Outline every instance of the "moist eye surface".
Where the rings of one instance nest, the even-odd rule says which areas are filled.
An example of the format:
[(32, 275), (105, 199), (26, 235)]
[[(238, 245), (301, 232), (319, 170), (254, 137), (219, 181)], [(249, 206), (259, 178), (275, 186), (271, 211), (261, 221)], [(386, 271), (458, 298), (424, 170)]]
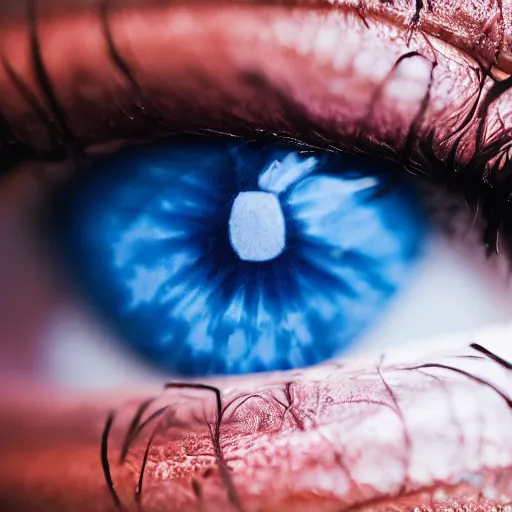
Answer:
[(244, 141), (225, 138), (186, 137), (173, 139), (162, 145), (132, 149), (104, 158), (79, 174), (57, 201), (59, 245), (67, 264), (86, 297), (127, 346), (167, 373), (195, 376), (287, 369), (301, 367), (329, 359), (354, 343), (383, 314), (393, 295), (405, 284), (419, 255), (427, 228), (418, 194), (388, 163), (349, 155), (306, 151), (297, 146), (278, 142)]

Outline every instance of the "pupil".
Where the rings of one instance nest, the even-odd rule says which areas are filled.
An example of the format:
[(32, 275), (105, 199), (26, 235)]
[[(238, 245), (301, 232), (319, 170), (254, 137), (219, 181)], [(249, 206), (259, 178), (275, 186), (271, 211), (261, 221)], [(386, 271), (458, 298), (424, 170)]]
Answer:
[(281, 254), (285, 247), (286, 228), (283, 213), (279, 202), (274, 193), (255, 191), (240, 192), (234, 200), (229, 220), (229, 237), (232, 247), (241, 260), (256, 262), (260, 262), (272, 260)]

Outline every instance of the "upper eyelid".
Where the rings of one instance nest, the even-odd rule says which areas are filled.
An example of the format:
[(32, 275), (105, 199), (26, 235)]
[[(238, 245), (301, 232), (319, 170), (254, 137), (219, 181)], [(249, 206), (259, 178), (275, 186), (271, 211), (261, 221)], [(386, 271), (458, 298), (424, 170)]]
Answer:
[[(45, 20), (39, 20), (42, 26), (40, 31), (35, 25), (36, 20), (31, 19), (29, 25), (28, 36), (28, 41), (23, 41), (25, 35), (23, 29), (15, 31), (13, 38), (7, 29), (7, 35), (4, 39), (6, 42), (3, 54), (3, 73), (0, 72), (0, 85), (4, 90), (7, 84), (7, 91), (9, 94), (9, 84), (11, 89), (13, 85), (5, 82), (13, 81), (13, 76), (27, 90), (32, 93), (32, 103), (39, 100), (39, 104), (43, 109), (46, 107), (49, 111), (49, 116), (55, 118), (64, 136), (68, 138), (71, 134), (66, 122), (64, 113), (66, 109), (61, 107), (61, 101), (64, 105), (65, 101), (57, 99), (60, 91), (55, 92), (55, 82), (62, 78), (62, 72), (63, 62), (57, 63), (60, 67), (59, 72), (54, 77), (47, 64), (49, 60), (47, 53), (45, 56), (46, 47), (51, 46), (55, 49), (55, 43), (47, 36), (50, 28), (55, 28), (51, 25), (45, 29), (44, 24)], [(83, 33), (89, 42), (92, 34), (97, 38), (102, 39), (101, 43), (110, 61), (110, 67), (115, 69), (109, 69), (110, 76), (105, 80), (119, 80), (119, 75), (132, 86), (137, 88), (137, 79), (134, 77), (138, 74), (137, 65), (133, 66), (133, 62), (128, 64), (129, 59), (122, 56), (127, 52), (117, 40), (117, 32), (122, 32), (123, 27), (110, 27), (109, 18), (117, 17), (117, 13), (110, 14), (105, 8), (101, 8), (98, 12), (97, 20), (90, 20), (83, 25)], [(432, 61), (432, 65), (437, 64), (437, 58), (433, 49), (428, 47), (432, 45), (428, 40), (426, 44), (419, 44), (413, 42), (412, 48), (407, 57), (411, 57), (415, 53), (419, 55), (425, 55), (426, 58)], [(261, 81), (263, 86), (270, 84), (271, 88), (275, 85), (256, 67), (253, 72), (250, 69), (251, 63), (246, 70), (241, 69), (237, 79), (250, 80), (256, 79)], [(18, 50), (12, 58), (9, 51), (12, 50), (13, 40), (20, 44)], [(372, 13), (372, 4), (365, 4), (363, 9), (365, 14)], [(405, 56), (405, 52), (396, 59), (395, 68)], [(128, 93), (137, 96), (140, 91), (133, 90)], [(61, 29), (66, 20), (62, 20), (58, 28)], [(123, 21), (119, 22), (114, 21), (113, 25), (122, 25)], [(84, 72), (83, 63), (81, 63), (82, 69), (78, 68), (78, 72)], [(145, 28), (143, 23), (139, 26), (143, 32)], [(417, 47), (422, 47), (421, 51), (413, 51)], [(409, 43), (412, 33), (406, 36)], [(18, 91), (18, 97), (20, 87), (19, 85), (14, 84)], [(72, 61), (67, 64), (72, 68), (74, 63)], [(138, 13), (135, 13), (135, 25), (136, 25)], [(135, 70), (135, 74), (131, 71), (132, 65)], [(322, 30), (322, 26), (319, 26), (318, 32)], [(141, 98), (137, 97), (136, 99), (137, 103)], [(291, 27), (291, 29), (297, 31), (295, 27)], [(0, 27), (0, 41), (2, 35)], [(132, 41), (125, 41), (130, 45)], [(76, 29), (80, 28), (79, 22)], [(88, 29), (91, 34), (86, 34)], [(172, 85), (169, 92), (172, 93)], [(296, 108), (299, 105), (291, 105)], [(164, 17), (168, 14), (164, 12)], [(182, 16), (179, 12), (177, 16)], [(384, 25), (383, 30), (387, 30)], [(121, 94), (126, 91), (120, 91)], [(148, 98), (142, 98), (143, 101)], [(54, 40), (59, 38), (53, 37)], [(36, 37), (37, 41), (33, 42)], [(90, 18), (90, 15), (85, 18)], [(24, 94), (26, 100), (26, 94)]]
[[(321, 146), (333, 144), (344, 149), (356, 147), (402, 160), (404, 164), (426, 166), (426, 172), (474, 167), (483, 172), (489, 160), (498, 167), (503, 165), (511, 138), (509, 124), (510, 110), (505, 107), (512, 93), (507, 80), (497, 85), (477, 66), (474, 70), (463, 54), (449, 54), (449, 48), (421, 33), (395, 29), (398, 46), (379, 53), (380, 61), (388, 61), (388, 79), (393, 79), (395, 71), (411, 60), (430, 62), (431, 78), (418, 98), (408, 104), (402, 97), (384, 107), (379, 89), (386, 82), (367, 74), (358, 81), (353, 70), (354, 61), (349, 62), (347, 70), (341, 72), (326, 68), (324, 83), (318, 86), (322, 75), (312, 76), (301, 72), (300, 65), (314, 63), (315, 55), (297, 59), (289, 49), (301, 36), (301, 25), (313, 26), (313, 37), (324, 29), (329, 20), (325, 14), (301, 9), (289, 17), (289, 9), (239, 8), (230, 15), (231, 6), (208, 11), (208, 6), (193, 13), (202, 15), (208, 29), (220, 40), (226, 58), (231, 64), (218, 71), (233, 81), (246, 80), (231, 99), (250, 112), (249, 122), (235, 115), (226, 126), (225, 121), (232, 113), (222, 112), (220, 118), (201, 101), (201, 86), (213, 84), (227, 100), (232, 92), (226, 78), (221, 84), (212, 73), (211, 67), (203, 67), (201, 79), (194, 84), (197, 97), (190, 101), (183, 83), (178, 83), (180, 66), (167, 62), (159, 67), (143, 54), (173, 43), (171, 31), (163, 29), (192, 15), (185, 7), (169, 7), (154, 11), (114, 11), (106, 18), (96, 13), (72, 19), (72, 27), (52, 26), (52, 20), (39, 19), (37, 28), (38, 46), (53, 94), (70, 120), (72, 134), (91, 111), (95, 111), (83, 133), (76, 134), (78, 139), (86, 139), (92, 130), (102, 130), (114, 138), (175, 128), (176, 109), (160, 115), (174, 95), (175, 105), (184, 102), (211, 121), (209, 128), (215, 131), (233, 132), (233, 123), (242, 125), (241, 134), (252, 135), (264, 129), (290, 136)], [(25, 30), (11, 31), (7, 27), (3, 35), (4, 67), (0, 69), (0, 90), (6, 92), (0, 109), (16, 134), (24, 130), (27, 120), (37, 123), (6, 70), (6, 63), (42, 104), (49, 108), (40, 84), (34, 84), (34, 45), (29, 49)], [(364, 120), (376, 113), (362, 104), (350, 128), (325, 119), (325, 112), (312, 112), (306, 94), (322, 95), (335, 80), (342, 81), (345, 92), (326, 101), (326, 110), (334, 108), (338, 115), (353, 117), (353, 104), (366, 102), (377, 93), (379, 112), (387, 123), (393, 122), (398, 135), (393, 141), (382, 121), (370, 125)], [(96, 105), (89, 101), (80, 112), (75, 108), (82, 92), (77, 77), (100, 98)], [(81, 33), (89, 44), (89, 62), (68, 47), (73, 45), (73, 34)], [(177, 35), (172, 51), (186, 63), (193, 59), (200, 72), (201, 57), (176, 46), (184, 40)], [(367, 38), (366, 52), (379, 42), (379, 29), (372, 23), (359, 34), (361, 41)], [(347, 16), (349, 29), (361, 19), (355, 14), (341, 14), (332, 10), (330, 31), (339, 17)], [(266, 63), (269, 47), (283, 69), (270, 69)], [(251, 47), (252, 54), (236, 54), (237, 37), (242, 39), (242, 46)], [(289, 33), (292, 43), (282, 39), (283, 34), (269, 33), (268, 25)], [(365, 96), (356, 98), (361, 83), (372, 90)], [(448, 101), (440, 96), (451, 88), (458, 89), (459, 95), (452, 94)], [(243, 29), (225, 30), (236, 18)], [(302, 91), (289, 82), (290, 74), (296, 75)], [(261, 92), (267, 95), (267, 103), (260, 101)], [(145, 30), (153, 24), (155, 35)], [(415, 78), (406, 76), (403, 87), (407, 90), (407, 79)], [(94, 67), (102, 69), (103, 76), (99, 75)], [(474, 142), (475, 136), (488, 138)], [(384, 30), (393, 31), (392, 27), (383, 25)], [(84, 46), (85, 40), (78, 40), (78, 46)]]

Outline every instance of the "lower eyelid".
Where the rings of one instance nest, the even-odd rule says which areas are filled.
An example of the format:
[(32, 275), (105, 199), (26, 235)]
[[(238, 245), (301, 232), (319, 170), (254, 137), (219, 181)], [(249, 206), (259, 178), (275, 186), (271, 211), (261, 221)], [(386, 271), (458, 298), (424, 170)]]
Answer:
[[(511, 493), (508, 462), (509, 458), (510, 411), (498, 391), (510, 388), (510, 371), (468, 347), (466, 339), (474, 340), (506, 360), (512, 356), (505, 342), (510, 336), (510, 327), (482, 331), (456, 340), (428, 343), (419, 358), (418, 349), (349, 360), (273, 377), (252, 376), (205, 383), (221, 386), (223, 405), (227, 405), (221, 434), (224, 452), (232, 480), (243, 504), (250, 504), (257, 494), (260, 505), (284, 511), (285, 504), (298, 506), (311, 491), (326, 504), (349, 506), (385, 497), (395, 504), (394, 495), (407, 493), (414, 506), (426, 498), (431, 504), (444, 495), (433, 491), (441, 482), (446, 485), (468, 484), (459, 501), (473, 495), (492, 500)], [(74, 394), (74, 405), (49, 399), (42, 389), (10, 410), (1, 407), (3, 439), (11, 440), (2, 450), (0, 495), (7, 505), (11, 496), (18, 505), (20, 498), (11, 492), (27, 480), (40, 489), (37, 510), (51, 510), (62, 503), (75, 506), (74, 510), (108, 509), (110, 501), (98, 461), (100, 439), (108, 407), (123, 404), (124, 397), (84, 397), (84, 402)], [(229, 506), (228, 496), (216, 470), (210, 435), (201, 417), (214, 419), (216, 407), (214, 396), (203, 390), (169, 390), (165, 393), (147, 388), (119, 408), (108, 446), (113, 478), (124, 505), (131, 503), (150, 427), (131, 447), (126, 465), (117, 463), (127, 428), (139, 404), (151, 395), (157, 399), (143, 415), (143, 419), (165, 404), (173, 409), (155, 442), (146, 470), (142, 500), (146, 510), (175, 510), (198, 503), (189, 479), (194, 476), (210, 506)], [(405, 370), (427, 363), (446, 365), (469, 372), (467, 376), (443, 369)], [(258, 472), (259, 465), (275, 455), (280, 462), (279, 473)], [(330, 468), (337, 478), (329, 480), (314, 472), (315, 462)], [(31, 417), (26, 429), (15, 434), (10, 430), (29, 410)], [(386, 474), (379, 471), (371, 450), (385, 456)], [(187, 466), (173, 456), (186, 439)], [(374, 421), (381, 436), (365, 441)], [(296, 466), (303, 469), (288, 484), (282, 485)], [(282, 404), (291, 399), (291, 414), (283, 415)], [(478, 376), (489, 385), (474, 382), (470, 375)], [(27, 510), (37, 506), (26, 495)], [(49, 468), (64, 472), (58, 479)], [(287, 399), (285, 382), (292, 382)], [(364, 455), (357, 450), (361, 443), (365, 443)], [(422, 490), (426, 493), (422, 498), (413, 494)], [(446, 440), (431, 445), (429, 439)], [(204, 437), (201, 445), (194, 444), (196, 439)], [(46, 443), (44, 451), (35, 440)], [(472, 427), (480, 420), (478, 432)], [(485, 488), (480, 476), (486, 474)], [(59, 423), (52, 420), (58, 413)], [(311, 401), (316, 405), (312, 414)]]

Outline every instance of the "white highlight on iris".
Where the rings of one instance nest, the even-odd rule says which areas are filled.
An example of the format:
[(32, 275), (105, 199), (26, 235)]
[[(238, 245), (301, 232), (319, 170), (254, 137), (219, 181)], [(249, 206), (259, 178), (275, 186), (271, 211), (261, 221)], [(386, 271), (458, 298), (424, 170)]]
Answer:
[(260, 262), (272, 260), (281, 254), (285, 248), (286, 236), (285, 220), (278, 199), (273, 193), (257, 191), (239, 192), (234, 201), (229, 220), (229, 236), (232, 247), (241, 259), (247, 261)]
[(286, 190), (289, 186), (303, 178), (314, 171), (318, 163), (318, 159), (313, 156), (304, 159), (298, 156), (296, 152), (291, 152), (286, 155), (282, 161), (274, 160), (260, 175), (258, 181), (259, 188), (268, 192), (279, 194)]

